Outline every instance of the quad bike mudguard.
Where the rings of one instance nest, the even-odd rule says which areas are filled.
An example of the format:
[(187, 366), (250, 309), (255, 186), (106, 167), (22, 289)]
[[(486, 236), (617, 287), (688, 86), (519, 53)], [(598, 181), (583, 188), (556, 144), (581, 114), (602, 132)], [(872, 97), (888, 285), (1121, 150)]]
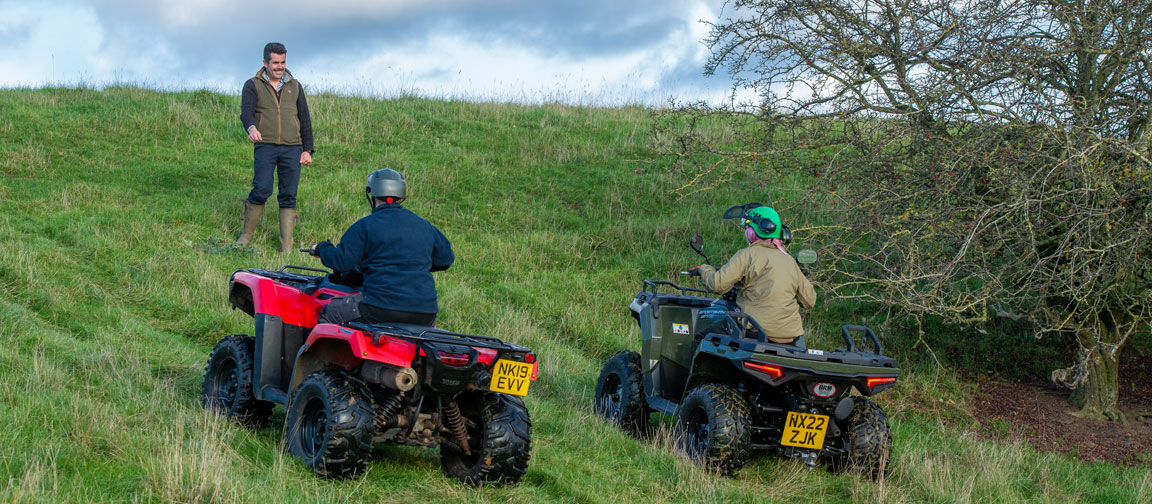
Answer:
[[(694, 337), (700, 310), (710, 307), (713, 300), (699, 295), (689, 295), (688, 292), (705, 293), (700, 289), (683, 288), (669, 282), (657, 281), (645, 281), (647, 289), (637, 294), (630, 306), (633, 315), (641, 329), (643, 354), (650, 357), (642, 360), (643, 382), (651, 407), (658, 410), (665, 410), (681, 399), (688, 381), (696, 349)], [(681, 294), (657, 294), (658, 285), (668, 285), (681, 290)]]
[[(752, 373), (759, 379), (767, 384), (778, 387), (791, 380), (796, 379), (827, 381), (833, 379), (850, 383), (864, 396), (870, 396), (891, 386), (901, 373), (894, 358), (865, 351), (849, 351), (842, 349), (831, 351), (810, 350), (792, 346), (760, 342), (719, 334), (709, 334), (701, 343), (693, 364), (693, 375), (710, 374), (718, 377), (728, 373), (745, 373), (749, 367), (748, 362), (760, 369), (778, 369), (779, 373)], [(719, 361), (729, 365), (718, 365)]]
[(254, 317), (256, 345), (255, 352), (255, 396), (261, 400), (286, 403), (292, 383), (293, 370), (299, 354), (317, 323), (320, 310), (333, 298), (354, 293), (353, 289), (329, 283), (323, 284), (310, 293), (288, 282), (305, 282), (307, 277), (283, 271), (242, 270), (234, 273), (230, 281), (229, 301), (231, 305)]

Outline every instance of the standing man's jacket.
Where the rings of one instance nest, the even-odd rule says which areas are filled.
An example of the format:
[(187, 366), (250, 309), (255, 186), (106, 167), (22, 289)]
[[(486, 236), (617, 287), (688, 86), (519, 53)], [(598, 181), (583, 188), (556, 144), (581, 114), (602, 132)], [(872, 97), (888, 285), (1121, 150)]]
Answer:
[(800, 269), (793, 257), (780, 251), (770, 241), (760, 241), (740, 250), (720, 270), (708, 265), (700, 266), (701, 277), (706, 287), (713, 292), (724, 293), (741, 281), (743, 285), (737, 297), (737, 303), (742, 310), (758, 322), (765, 332), (767, 337), (775, 342), (783, 343), (804, 334), (799, 308), (811, 309), (815, 304), (816, 294), (811, 284)]
[(295, 78), (286, 70), (279, 90), (275, 89), (265, 75), (265, 70), (261, 69), (255, 76), (246, 81), (242, 89), (241, 106), (241, 118), (245, 131), (254, 124), (261, 135), (264, 143), (283, 145), (301, 145), (303, 151), (313, 153), (313, 135), (308, 107), (303, 88)]
[(387, 310), (431, 314), (438, 313), (437, 297), (432, 272), (449, 269), (455, 259), (449, 241), (434, 225), (399, 205), (379, 204), (370, 214), (354, 223), (341, 238), (338, 247), (326, 241), (317, 245), (317, 252), (323, 264), (337, 272), (359, 271), (363, 276), (363, 303)]

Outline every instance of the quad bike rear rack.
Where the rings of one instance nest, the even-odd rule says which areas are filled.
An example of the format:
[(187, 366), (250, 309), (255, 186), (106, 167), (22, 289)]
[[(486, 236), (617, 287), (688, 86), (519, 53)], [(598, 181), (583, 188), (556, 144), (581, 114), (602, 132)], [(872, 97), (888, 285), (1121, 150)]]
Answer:
[(380, 345), (380, 339), (384, 334), (403, 338), (411, 341), (441, 343), (451, 345), (461, 345), (514, 352), (530, 352), (528, 348), (506, 342), (494, 337), (483, 336), (452, 332), (432, 327), (407, 324), (391, 323), (372, 323), (350, 322), (345, 325), (372, 335), (373, 344)]

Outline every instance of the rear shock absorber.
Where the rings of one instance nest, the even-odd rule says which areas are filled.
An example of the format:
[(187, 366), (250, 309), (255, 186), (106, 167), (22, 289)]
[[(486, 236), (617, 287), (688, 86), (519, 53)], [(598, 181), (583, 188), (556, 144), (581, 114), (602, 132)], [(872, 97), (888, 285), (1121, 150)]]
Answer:
[(395, 416), (402, 406), (402, 401), (403, 393), (397, 392), (391, 392), (388, 396), (376, 410), (374, 417), (374, 424), (377, 432), (382, 433), (388, 428), (388, 424)]
[(456, 443), (462, 450), (464, 454), (470, 456), (470, 448), (467, 437), (466, 427), (459, 408), (456, 402), (452, 399), (443, 409), (446, 422), (454, 435)]

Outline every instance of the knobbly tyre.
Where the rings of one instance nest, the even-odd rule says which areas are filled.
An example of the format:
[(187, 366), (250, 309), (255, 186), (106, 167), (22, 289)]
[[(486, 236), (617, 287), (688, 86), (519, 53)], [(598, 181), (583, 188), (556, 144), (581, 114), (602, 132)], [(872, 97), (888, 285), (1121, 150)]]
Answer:
[[(885, 473), (890, 459), (891, 434), (884, 412), (870, 397), (894, 385), (901, 374), (894, 359), (883, 355), (881, 344), (870, 328), (847, 325), (840, 328), (846, 348), (827, 351), (806, 348), (802, 337), (790, 346), (769, 342), (757, 323), (737, 308), (735, 289), (718, 298), (705, 291), (665, 281), (644, 280), (644, 287), (628, 306), (641, 331), (642, 352), (618, 351), (605, 362), (595, 389), (595, 412), (633, 435), (646, 431), (652, 410), (675, 416), (674, 434), (678, 448), (711, 469), (730, 475), (741, 468), (753, 451), (775, 451), (814, 466), (817, 460), (828, 462), (835, 471), (855, 467), (874, 479)], [(736, 334), (709, 333), (696, 345), (695, 332), (725, 318)], [(798, 262), (814, 263), (816, 252), (808, 250), (796, 254)], [(857, 345), (852, 334), (865, 336), (872, 346), (870, 350)], [(691, 247), (704, 256), (700, 237), (692, 236)]]
[(285, 404), (285, 441), (287, 450), (321, 477), (354, 478), (364, 472), (374, 444), (386, 442), (423, 447), (439, 447), (442, 472), (468, 485), (515, 484), (524, 476), (531, 454), (531, 422), (522, 399), (536, 375), (536, 356), (529, 349), (490, 337), (455, 333), (432, 327), (403, 324), (318, 323), (318, 314), (329, 302), (360, 291), (356, 281), (319, 269), (287, 265), (279, 270), (247, 269), (232, 273), (229, 291), (230, 304), (255, 318), (254, 336), (232, 334), (220, 340), (208, 359), (202, 391), (202, 405), (248, 426), (266, 426), (274, 404)]

